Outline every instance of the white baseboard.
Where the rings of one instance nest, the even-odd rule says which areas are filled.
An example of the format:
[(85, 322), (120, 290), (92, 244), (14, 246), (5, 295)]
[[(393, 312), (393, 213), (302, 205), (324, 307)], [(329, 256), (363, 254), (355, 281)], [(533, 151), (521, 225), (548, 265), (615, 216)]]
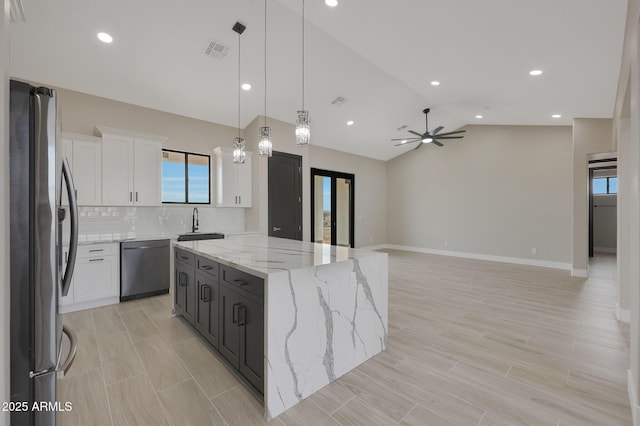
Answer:
[(388, 245), (384, 244), (379, 244), (381, 245), (376, 245), (364, 247), (360, 247), (357, 249), (362, 250), (367, 250), (371, 251), (389, 248)]
[(571, 271), (571, 275), (574, 277), (588, 278), (589, 277), (588, 270), (584, 269), (578, 269), (572, 268)]
[(618, 321), (627, 322), (625, 323), (630, 323), (630, 310), (625, 309), (621, 309), (618, 303), (616, 301), (616, 317)]
[(115, 304), (119, 304), (120, 300), (119, 296), (115, 296), (86, 302), (70, 304), (71, 305), (63, 305), (59, 306), (59, 313), (67, 313), (72, 312), (104, 306)]
[(617, 248), (613, 247), (614, 248), (608, 247), (594, 247), (594, 252), (597, 253), (613, 253), (613, 254), (617, 253)]
[(633, 424), (635, 426), (640, 426), (640, 404), (637, 397), (636, 392), (637, 387), (631, 371), (632, 370), (628, 370), (628, 391), (630, 400), (630, 404), (632, 412)]
[(444, 250), (431, 249), (427, 248), (390, 244), (386, 244), (384, 248), (409, 251), (423, 253), (440, 255), (452, 257), (456, 257), (505, 263), (542, 267), (571, 271), (571, 264), (558, 262), (521, 258), (510, 257), (491, 255), (463, 252)]

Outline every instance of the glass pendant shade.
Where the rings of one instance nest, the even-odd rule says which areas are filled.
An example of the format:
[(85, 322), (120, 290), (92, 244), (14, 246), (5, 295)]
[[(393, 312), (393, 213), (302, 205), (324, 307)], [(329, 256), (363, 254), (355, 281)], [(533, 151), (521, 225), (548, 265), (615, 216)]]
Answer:
[(246, 156), (245, 145), (245, 140), (237, 136), (234, 140), (233, 158), (233, 162), (237, 164), (244, 164)]
[(310, 124), (309, 113), (307, 110), (298, 111), (298, 117), (296, 123), (296, 128), (295, 132), (296, 136), (296, 142), (298, 146), (305, 146), (309, 145), (310, 139)]
[(260, 127), (259, 132), (259, 142), (258, 147), (259, 155), (265, 157), (272, 157), (272, 148), (271, 131), (270, 127)]

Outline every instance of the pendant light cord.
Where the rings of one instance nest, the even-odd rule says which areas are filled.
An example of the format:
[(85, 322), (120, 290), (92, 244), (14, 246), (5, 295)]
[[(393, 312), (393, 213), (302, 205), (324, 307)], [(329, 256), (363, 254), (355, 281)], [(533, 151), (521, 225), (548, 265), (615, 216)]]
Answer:
[(238, 58), (238, 138), (240, 138), (240, 126), (241, 121), (240, 117), (241, 109), (241, 91), (240, 87), (241, 81), (241, 75), (240, 68), (241, 64), (240, 60), (241, 56), (241, 35), (242, 34), (238, 33), (238, 53), (239, 51)]
[(305, 11), (305, 2), (306, 1), (302, 0), (302, 110), (304, 110), (305, 100), (305, 71), (304, 73), (305, 67)]
[(264, 26), (265, 30), (264, 43), (264, 127), (267, 127), (267, 0), (264, 0)]

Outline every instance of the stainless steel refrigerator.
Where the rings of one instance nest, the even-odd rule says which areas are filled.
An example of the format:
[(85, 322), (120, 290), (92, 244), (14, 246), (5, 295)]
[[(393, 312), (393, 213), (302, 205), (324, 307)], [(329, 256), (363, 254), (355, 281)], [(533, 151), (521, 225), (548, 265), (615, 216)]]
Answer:
[[(71, 330), (63, 329), (62, 318), (58, 311), (58, 294), (68, 292), (73, 272), (77, 247), (77, 207), (74, 186), (68, 163), (61, 155), (61, 150), (58, 144), (57, 102), (55, 90), (15, 81), (10, 81), (10, 290), (10, 380), (12, 409), (11, 425), (55, 425), (56, 411), (60, 408), (56, 403), (56, 381), (59, 374), (69, 368), (75, 355), (76, 339)], [(62, 270), (63, 223), (69, 219), (69, 256), (66, 269)], [(63, 333), (69, 336), (71, 348), (67, 355), (61, 356)], [(61, 202), (62, 190), (68, 194), (69, 206), (63, 206)]]

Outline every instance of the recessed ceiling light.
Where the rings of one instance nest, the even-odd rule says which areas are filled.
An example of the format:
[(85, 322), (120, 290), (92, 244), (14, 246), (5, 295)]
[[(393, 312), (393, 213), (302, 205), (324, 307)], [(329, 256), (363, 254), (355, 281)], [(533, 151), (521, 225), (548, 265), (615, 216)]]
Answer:
[(113, 37), (107, 33), (101, 32), (97, 34), (98, 39), (101, 41), (105, 43), (110, 43), (113, 41)]
[(440, 82), (438, 81), (431, 81), (430, 85), (431, 84), (433, 86), (439, 86), (440, 84)]
[(246, 91), (252, 90), (251, 89), (251, 84), (247, 83), (243, 83), (241, 86), (242, 89)]
[(328, 6), (332, 7), (336, 7), (338, 5), (338, 1), (336, 0), (325, 0), (325, 4)]
[(482, 119), (483, 117), (483, 115), (476, 115), (475, 118), (478, 119)]
[(347, 127), (348, 126), (352, 126), (354, 123), (354, 121), (352, 120), (350, 120), (346, 122)]
[(542, 70), (532, 70), (528, 73), (532, 76), (538, 76), (544, 73), (543, 72)]
[(429, 143), (433, 142), (433, 139), (430, 137), (426, 137), (422, 139), (422, 142), (425, 143)]
[(554, 114), (553, 113), (552, 118), (557, 118), (555, 119), (560, 118), (563, 116), (560, 114)]
[(403, 140), (402, 139), (401, 144), (406, 144), (408, 142), (405, 138), (405, 140)]

